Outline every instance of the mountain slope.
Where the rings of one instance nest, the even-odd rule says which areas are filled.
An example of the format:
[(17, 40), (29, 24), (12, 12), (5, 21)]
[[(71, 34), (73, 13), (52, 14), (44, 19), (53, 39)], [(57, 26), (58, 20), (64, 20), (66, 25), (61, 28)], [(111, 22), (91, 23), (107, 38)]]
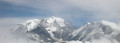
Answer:
[(73, 37), (70, 38), (74, 40), (87, 41), (91, 41), (93, 39), (99, 39), (103, 37), (105, 37), (109, 39), (110, 40), (115, 40), (113, 39), (118, 40), (120, 40), (120, 39), (116, 39), (119, 37), (120, 37), (118, 34), (120, 34), (120, 30), (119, 32), (120, 28), (119, 26), (118, 26), (114, 23), (102, 20), (103, 21), (94, 22), (92, 23), (88, 23), (80, 27), (79, 29), (75, 30), (73, 31), (75, 32), (73, 32), (69, 35)]

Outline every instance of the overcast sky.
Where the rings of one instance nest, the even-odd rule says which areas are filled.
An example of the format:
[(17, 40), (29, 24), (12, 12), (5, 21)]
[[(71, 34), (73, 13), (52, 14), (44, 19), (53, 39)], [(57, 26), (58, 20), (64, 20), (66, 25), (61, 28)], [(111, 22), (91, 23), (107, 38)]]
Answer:
[(106, 20), (110, 21), (119, 22), (120, 20), (120, 0), (0, 0), (0, 24), (6, 24), (19, 23), (24, 21), (28, 19), (35, 18), (44, 18), (54, 16), (63, 18), (71, 22), (72, 22), (73, 25), (78, 26), (82, 26), (80, 25), (87, 23), (85, 22), (90, 22), (98, 20)]

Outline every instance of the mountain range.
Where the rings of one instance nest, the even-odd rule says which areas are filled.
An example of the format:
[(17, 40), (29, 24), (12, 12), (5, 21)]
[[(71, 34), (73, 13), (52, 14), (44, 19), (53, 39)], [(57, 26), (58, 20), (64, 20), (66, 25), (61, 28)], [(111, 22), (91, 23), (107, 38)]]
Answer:
[(98, 21), (89, 23), (87, 23), (78, 28), (78, 27), (73, 26), (70, 22), (58, 17), (54, 17), (53, 15), (53, 17), (42, 19), (34, 19), (28, 20), (23, 23), (17, 25), (15, 29), (13, 29), (13, 33), (18, 36), (21, 37), (27, 38), (29, 40), (33, 40), (41, 42), (59, 42), (70, 41), (74, 41), (72, 40), (77, 41), (82, 41), (82, 42), (86, 41), (90, 41), (94, 40), (105, 39), (103, 38), (110, 40), (111, 42), (112, 43), (116, 42), (114, 41), (120, 42), (120, 26), (118, 24), (111, 22), (103, 20)]

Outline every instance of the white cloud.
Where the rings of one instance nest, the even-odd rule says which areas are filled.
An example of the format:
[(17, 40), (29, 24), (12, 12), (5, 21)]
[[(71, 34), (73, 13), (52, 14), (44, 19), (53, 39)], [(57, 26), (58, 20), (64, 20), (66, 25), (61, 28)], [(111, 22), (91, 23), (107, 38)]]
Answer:
[(37, 41), (27, 40), (24, 38), (16, 38), (16, 36), (11, 33), (10, 30), (12, 27), (13, 29), (15, 25), (21, 23), (25, 20), (29, 18), (23, 18), (25, 19), (21, 18), (0, 18), (0, 43), (39, 43)]

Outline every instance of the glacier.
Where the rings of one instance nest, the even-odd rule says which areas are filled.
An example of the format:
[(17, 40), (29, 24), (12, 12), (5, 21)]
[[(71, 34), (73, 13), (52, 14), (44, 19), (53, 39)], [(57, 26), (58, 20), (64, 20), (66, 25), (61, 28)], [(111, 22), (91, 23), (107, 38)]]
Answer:
[[(52, 42), (60, 43), (58, 42), (65, 43), (71, 43), (69, 42), (76, 43), (96, 43), (98, 41), (98, 43), (104, 43), (106, 42), (103, 40), (109, 41), (109, 43), (120, 43), (120, 26), (118, 24), (111, 22), (103, 20), (98, 21), (94, 22), (90, 22), (85, 24), (80, 27), (79, 28), (74, 26), (68, 21), (58, 17), (54, 17), (53, 15), (53, 17), (42, 19), (31, 19), (19, 24), (17, 24), (17, 28), (13, 29), (12, 32), (13, 34), (18, 36), (18, 34), (20, 38), (21, 36), (30, 40), (33, 40), (38, 41), (42, 43), (45, 42), (49, 42), (54, 43)], [(100, 40), (100, 42), (99, 41), (97, 40)]]

